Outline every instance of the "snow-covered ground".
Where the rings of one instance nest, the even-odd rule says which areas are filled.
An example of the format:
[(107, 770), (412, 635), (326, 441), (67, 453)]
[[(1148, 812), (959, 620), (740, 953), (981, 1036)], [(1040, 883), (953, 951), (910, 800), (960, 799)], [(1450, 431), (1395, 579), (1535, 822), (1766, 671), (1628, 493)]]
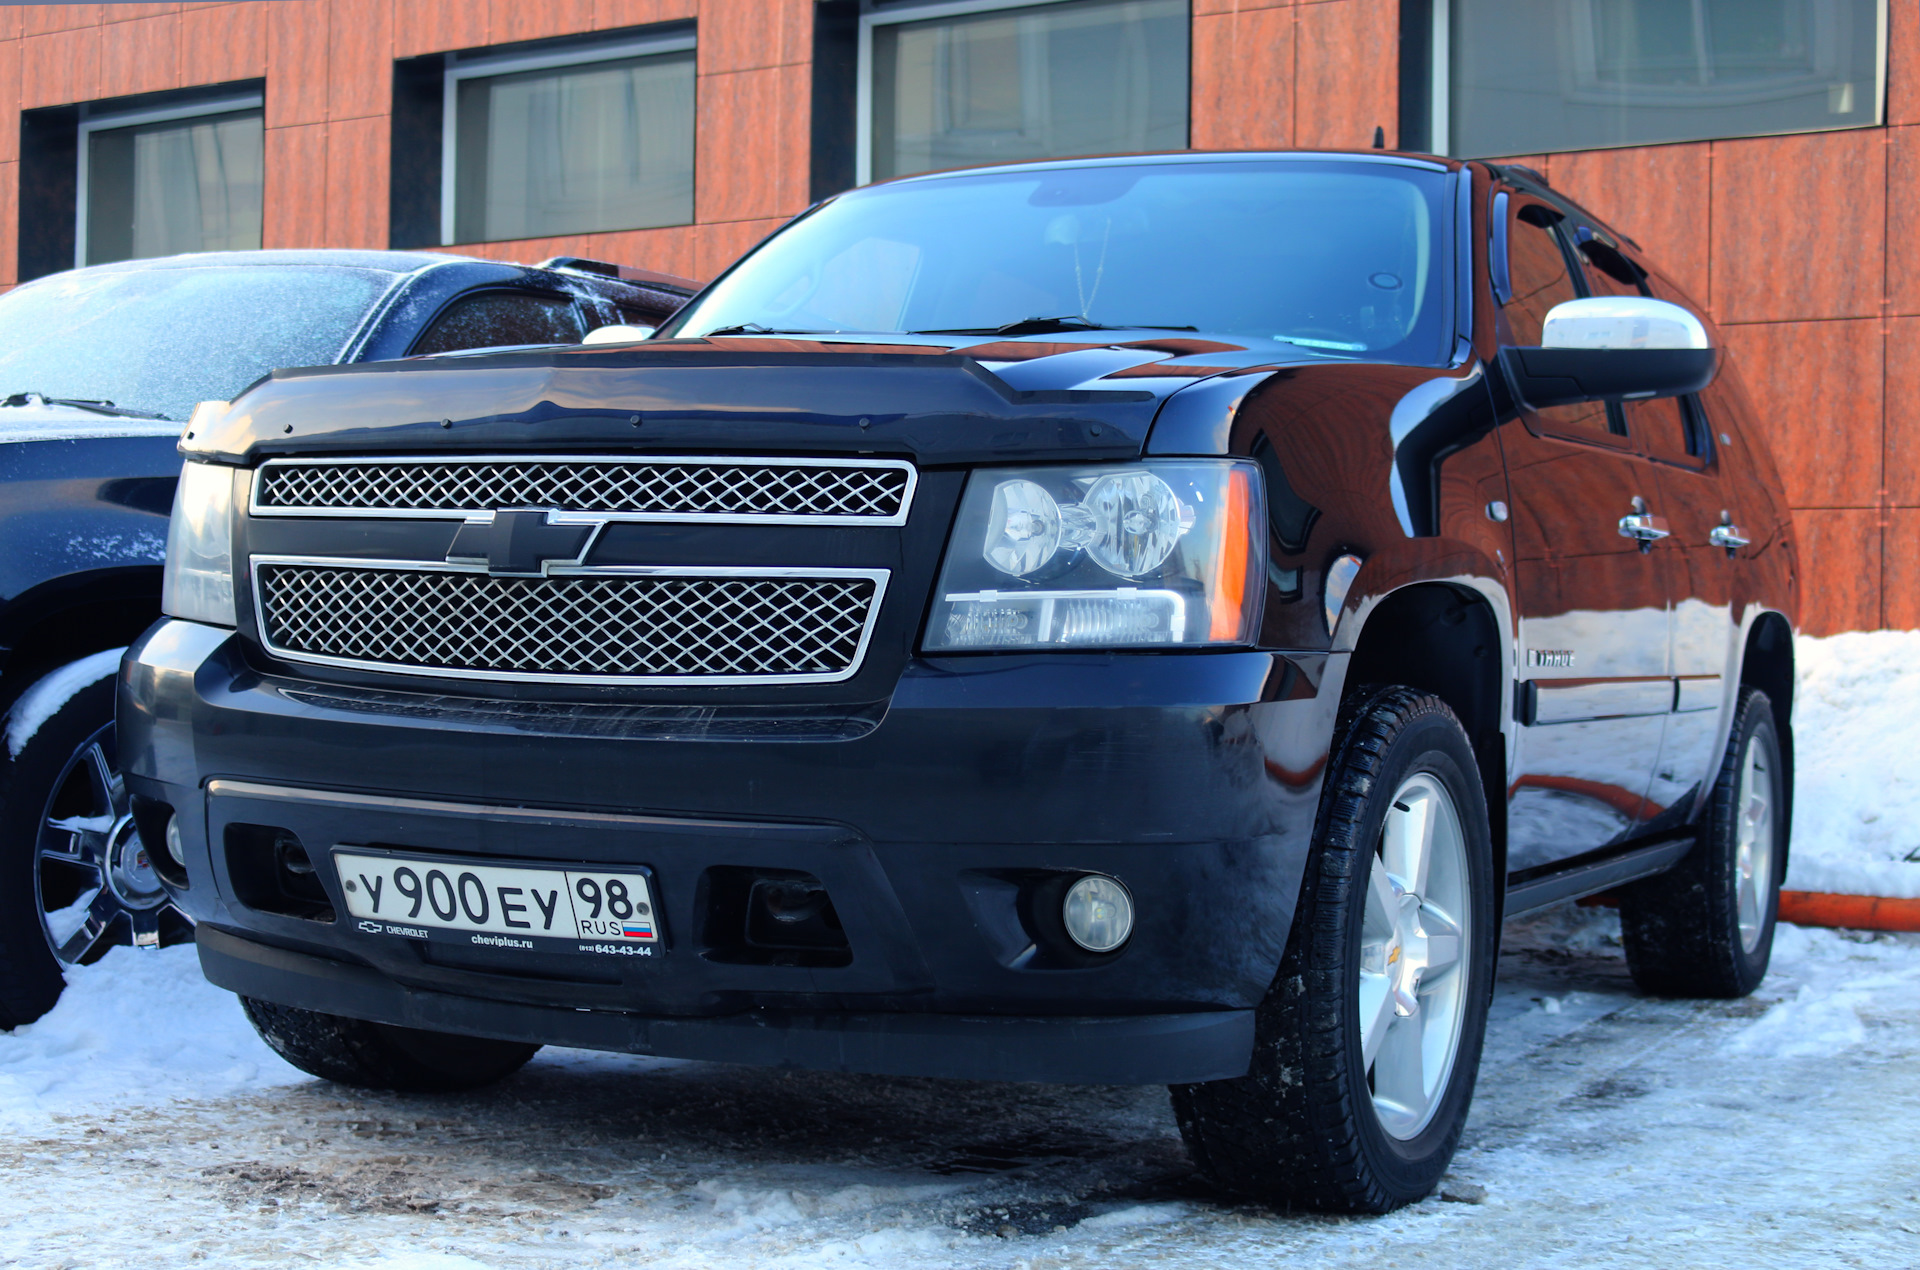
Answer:
[[(256, 1040), (231, 997), (202, 982), (191, 949), (116, 953), (78, 972), (54, 1013), (0, 1039), (0, 1267), (313, 1266), (329, 1270), (521, 1270), (534, 1267), (891, 1267), (1042, 1268), (1274, 1266), (1917, 1266), (1920, 1252), (1920, 937), (1781, 928), (1771, 978), (1745, 1002), (1663, 1002), (1636, 996), (1627, 978), (1612, 912), (1566, 908), (1509, 928), (1478, 1098), (1463, 1148), (1439, 1196), (1381, 1220), (1267, 1214), (1212, 1194), (1191, 1173), (1162, 1090), (998, 1085), (778, 1072), (550, 1049), (499, 1089), (451, 1098), (360, 1093), (303, 1077)], [(1801, 640), (1795, 856), (1790, 887), (1920, 896), (1920, 784), (1906, 764), (1920, 749), (1920, 633)]]
[(1792, 850), (1786, 887), (1797, 890), (1920, 898), (1920, 631), (1881, 631), (1796, 640), (1798, 681), (1794, 720), (1797, 771)]
[(495, 1091), (449, 1098), (359, 1093), (301, 1077), (252, 1037), (232, 999), (201, 984), (190, 949), (115, 954), (81, 973), (51, 1016), (0, 1041), (0, 1265), (25, 1267), (162, 1266), (521, 1270), (537, 1267), (892, 1267), (1041, 1268), (1274, 1266), (1909, 1267), (1920, 1259), (1920, 937), (1782, 928), (1772, 975), (1756, 997), (1740, 1002), (1660, 1002), (1637, 997), (1627, 981), (1611, 912), (1569, 908), (1510, 930), (1481, 1084), (1466, 1142), (1441, 1196), (1381, 1220), (1272, 1215), (1213, 1196), (1191, 1175), (1162, 1090), (1000, 1085), (808, 1074), (551, 1050)]

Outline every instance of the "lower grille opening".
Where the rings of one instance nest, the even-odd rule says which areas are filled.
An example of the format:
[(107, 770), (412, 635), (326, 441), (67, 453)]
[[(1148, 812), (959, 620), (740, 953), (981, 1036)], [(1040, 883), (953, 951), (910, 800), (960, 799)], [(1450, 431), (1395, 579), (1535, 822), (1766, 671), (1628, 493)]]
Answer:
[(238, 902), (256, 911), (330, 923), (335, 920), (335, 911), (305, 847), (292, 831), (279, 827), (236, 823), (225, 827), (225, 847), (229, 876)]
[(827, 890), (815, 876), (800, 871), (721, 866), (708, 869), (701, 884), (706, 896), (703, 941), (707, 959), (736, 964), (837, 968), (851, 964), (851, 948)]

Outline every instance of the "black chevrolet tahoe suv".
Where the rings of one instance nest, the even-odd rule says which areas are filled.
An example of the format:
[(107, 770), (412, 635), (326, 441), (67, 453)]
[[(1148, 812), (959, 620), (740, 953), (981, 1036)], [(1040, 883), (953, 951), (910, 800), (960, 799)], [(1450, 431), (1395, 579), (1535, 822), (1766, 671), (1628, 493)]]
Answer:
[(1476, 1077), (1502, 919), (1597, 892), (1617, 893), (1632, 974), (1653, 993), (1739, 996), (1766, 972), (1789, 821), (1794, 547), (1772, 462), (1715, 332), (1636, 247), (1524, 169), (1387, 154), (1277, 153), (1066, 160), (909, 178), (827, 199), (753, 250), (644, 343), (283, 372), (193, 423), (169, 547), (165, 612), (122, 662), (118, 718), (134, 818), (170, 896), (197, 921), (201, 964), (291, 1062), (326, 1078), (382, 1088), (470, 1087), (512, 1072), (543, 1043), (788, 1067), (1006, 1080), (1167, 1084), (1195, 1163), (1224, 1188), (1280, 1204), (1379, 1212), (1428, 1193), (1457, 1145)]
[(168, 517), (181, 464), (176, 443), (198, 401), (230, 398), (274, 367), (460, 352), (483, 346), (576, 343), (596, 329), (660, 322), (697, 287), (683, 280), (574, 257), (528, 267), (434, 253), (313, 250), (209, 253), (119, 262), (61, 273), (12, 289), (0, 301), (0, 730), (0, 1029), (31, 1022), (58, 1000), (67, 967), (96, 960), (114, 946), (156, 947), (191, 937), (191, 922), (166, 893), (130, 815), (113, 733), (113, 677), (122, 651), (159, 616)]

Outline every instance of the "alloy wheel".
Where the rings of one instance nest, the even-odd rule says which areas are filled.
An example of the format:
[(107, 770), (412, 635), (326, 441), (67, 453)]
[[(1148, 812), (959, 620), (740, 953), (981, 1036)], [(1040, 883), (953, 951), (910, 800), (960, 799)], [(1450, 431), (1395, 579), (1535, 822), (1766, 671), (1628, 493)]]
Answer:
[(1427, 773), (1413, 773), (1401, 784), (1390, 804), (1370, 870), (1362, 918), (1360, 969), (1356, 986), (1362, 1057), (1376, 1114), (1385, 1133), (1404, 1142), (1418, 1136), (1433, 1119), (1457, 1059), (1468, 998), (1469, 879), (1466, 840), (1458, 810), (1442, 782)]
[(192, 923), (168, 897), (131, 817), (130, 798), (118, 769), (113, 726), (96, 731), (70, 756), (53, 785), (39, 825), (35, 849), (36, 905), (49, 949), (63, 968), (96, 961), (113, 946), (126, 945), (152, 949), (187, 938)]
[(1775, 850), (1773, 823), (1773, 784), (1770, 757), (1756, 736), (1749, 738), (1742, 762), (1740, 780), (1736, 795), (1736, 897), (1738, 928), (1744, 952), (1753, 954), (1765, 933), (1773, 878)]

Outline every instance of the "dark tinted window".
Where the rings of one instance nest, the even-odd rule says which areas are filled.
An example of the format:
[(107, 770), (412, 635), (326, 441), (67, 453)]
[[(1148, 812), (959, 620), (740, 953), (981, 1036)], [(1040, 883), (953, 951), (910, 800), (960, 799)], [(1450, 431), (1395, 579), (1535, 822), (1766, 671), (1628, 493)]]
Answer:
[[(1546, 314), (1556, 305), (1579, 297), (1556, 231), (1551, 226), (1550, 213), (1538, 205), (1526, 204), (1517, 209), (1508, 227), (1508, 270), (1513, 296), (1503, 310), (1514, 346), (1539, 346)], [(1553, 432), (1572, 430), (1577, 433), (1611, 433), (1612, 425), (1605, 403), (1595, 402), (1549, 408), (1536, 412), (1539, 420)]]
[(1650, 294), (1644, 283), (1644, 276), (1637, 267), (1622, 254), (1595, 240), (1580, 243), (1579, 255), (1589, 293), (1596, 296), (1640, 296)]
[(1544, 223), (1541, 210), (1530, 205), (1521, 208), (1510, 225), (1508, 238), (1509, 272), (1513, 295), (1504, 310), (1515, 346), (1539, 346), (1546, 314), (1557, 304), (1577, 298), (1577, 292), (1556, 234)]
[[(1706, 408), (1699, 396), (1624, 403), (1623, 407), (1637, 442), (1659, 457), (1696, 466), (1704, 464), (1712, 455), (1713, 449)], [(1645, 294), (1690, 309), (1694, 307), (1668, 284), (1647, 274), (1636, 291), (1624, 294)]]
[(414, 354), (442, 353), (512, 345), (577, 343), (585, 333), (573, 300), (564, 297), (512, 292), (487, 292), (458, 299), (446, 308), (414, 346)]

